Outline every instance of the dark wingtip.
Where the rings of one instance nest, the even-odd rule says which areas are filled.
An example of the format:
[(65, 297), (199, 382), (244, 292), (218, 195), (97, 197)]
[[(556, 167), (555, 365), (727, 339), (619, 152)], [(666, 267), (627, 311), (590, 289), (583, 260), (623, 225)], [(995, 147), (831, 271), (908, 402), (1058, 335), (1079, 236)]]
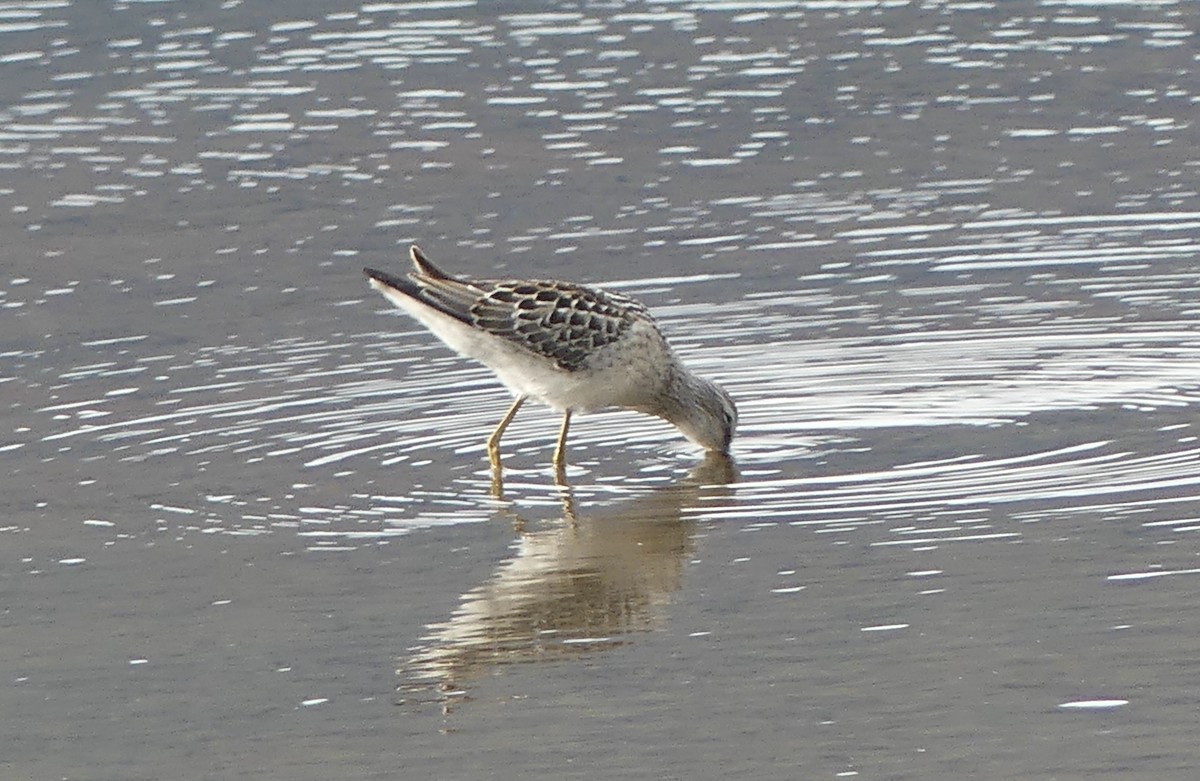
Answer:
[(391, 288), (399, 290), (403, 290), (409, 286), (405, 280), (389, 273), (368, 267), (364, 267), (363, 272), (369, 279)]

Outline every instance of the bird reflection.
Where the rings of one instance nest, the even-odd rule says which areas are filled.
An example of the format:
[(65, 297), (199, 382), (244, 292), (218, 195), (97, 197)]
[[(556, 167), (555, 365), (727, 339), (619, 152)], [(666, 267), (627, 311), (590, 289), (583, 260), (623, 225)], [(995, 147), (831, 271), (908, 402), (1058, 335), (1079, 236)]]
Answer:
[[(430, 626), (420, 648), (397, 673), (405, 679), (399, 688), (409, 697), (440, 702), (447, 709), (465, 696), (467, 683), (507, 664), (549, 661), (598, 652), (627, 643), (630, 633), (650, 630), (664, 622), (663, 608), (681, 585), (683, 569), (693, 547), (694, 521), (684, 518), (685, 510), (704, 500), (728, 495), (737, 471), (726, 456), (710, 455), (678, 483), (654, 490), (605, 513), (589, 517), (577, 517), (568, 488), (564, 490), (564, 519), (547, 530), (520, 533), (515, 555), (501, 563), (490, 580), (468, 591), (448, 621)], [(518, 515), (509, 511), (519, 532), (526, 525)]]

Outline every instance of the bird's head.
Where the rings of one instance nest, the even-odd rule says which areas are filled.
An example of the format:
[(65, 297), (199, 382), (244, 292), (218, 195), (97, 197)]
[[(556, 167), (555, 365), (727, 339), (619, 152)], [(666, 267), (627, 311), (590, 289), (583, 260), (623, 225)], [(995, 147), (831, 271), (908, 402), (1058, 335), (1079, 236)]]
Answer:
[(728, 454), (737, 421), (737, 410), (734, 401), (726, 391), (714, 382), (692, 375), (681, 378), (681, 391), (679, 401), (668, 418), (687, 439), (711, 452), (723, 454)]

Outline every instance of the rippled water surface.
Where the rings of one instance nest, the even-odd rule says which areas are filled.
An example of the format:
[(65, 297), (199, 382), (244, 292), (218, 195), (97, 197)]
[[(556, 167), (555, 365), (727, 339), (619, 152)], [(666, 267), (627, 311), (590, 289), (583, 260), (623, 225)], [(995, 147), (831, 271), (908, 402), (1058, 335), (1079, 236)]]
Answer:
[[(20, 0), (0, 5), (0, 530), (0, 736), (5, 774), (41, 778), (1190, 778), (1194, 772), (1200, 577), (1200, 190), (1197, 3), (1180, 1), (483, 3), (460, 0), (388, 3)], [(664, 423), (625, 412), (573, 420), (567, 488), (556, 487), (549, 464), (557, 418), (528, 405), (506, 433), (504, 496), (493, 496), (482, 443), (510, 401), (487, 371), (459, 359), (365, 287), (361, 266), (400, 269), (414, 240), (447, 269), (476, 276), (569, 278), (603, 285), (645, 300), (686, 362), (730, 389), (742, 415), (731, 464), (706, 461)]]

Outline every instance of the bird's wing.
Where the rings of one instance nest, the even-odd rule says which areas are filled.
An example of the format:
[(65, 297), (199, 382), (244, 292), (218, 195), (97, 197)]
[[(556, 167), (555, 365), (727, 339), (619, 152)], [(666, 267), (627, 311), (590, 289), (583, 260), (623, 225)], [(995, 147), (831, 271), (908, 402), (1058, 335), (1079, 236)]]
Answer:
[(415, 270), (402, 277), (371, 269), (364, 270), (368, 276), (462, 323), (511, 341), (538, 355), (553, 359), (560, 368), (570, 372), (582, 368), (594, 350), (617, 341), (638, 320), (654, 322), (644, 306), (630, 297), (562, 281), (520, 281), (474, 280), (453, 276), (438, 268), (414, 245), (410, 251)]
[(515, 342), (537, 354), (553, 359), (560, 368), (571, 372), (582, 368), (596, 349), (617, 341), (639, 320), (651, 320), (641, 303), (622, 295), (561, 281), (494, 281), (485, 283), (487, 288), (470, 309), (472, 325)]

